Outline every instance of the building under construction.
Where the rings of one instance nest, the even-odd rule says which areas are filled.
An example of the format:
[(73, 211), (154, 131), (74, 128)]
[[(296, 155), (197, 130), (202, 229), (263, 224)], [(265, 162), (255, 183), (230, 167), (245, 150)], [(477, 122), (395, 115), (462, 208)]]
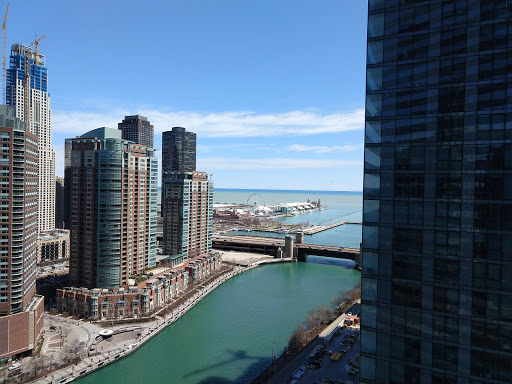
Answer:
[(6, 104), (14, 108), (16, 116), (27, 124), (28, 130), (39, 138), (39, 168), (39, 195), (38, 232), (55, 229), (55, 153), (51, 146), (51, 110), (50, 96), (48, 92), (48, 73), (45, 63), (45, 57), (39, 53), (38, 43), (41, 38), (36, 38), (34, 51), (31, 46), (18, 43), (11, 46), (10, 66), (7, 70), (6, 99)]

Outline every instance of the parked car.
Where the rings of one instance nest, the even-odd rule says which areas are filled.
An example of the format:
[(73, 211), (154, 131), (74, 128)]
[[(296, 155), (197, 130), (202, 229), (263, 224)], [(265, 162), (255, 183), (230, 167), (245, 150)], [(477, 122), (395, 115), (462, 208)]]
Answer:
[(17, 362), (13, 362), (11, 366), (8, 367), (8, 370), (11, 371), (21, 367), (21, 364)]

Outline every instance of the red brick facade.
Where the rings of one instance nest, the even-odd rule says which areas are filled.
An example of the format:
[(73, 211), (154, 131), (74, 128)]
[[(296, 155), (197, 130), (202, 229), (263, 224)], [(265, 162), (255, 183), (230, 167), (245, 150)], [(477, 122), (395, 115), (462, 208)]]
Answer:
[(169, 303), (173, 299), (186, 291), (190, 280), (195, 281), (205, 277), (221, 267), (222, 262), (220, 253), (216, 253), (193, 259), (181, 266), (169, 270), (141, 283), (136, 286), (124, 286), (119, 288), (105, 289), (66, 288), (57, 290), (57, 309), (61, 312), (65, 312), (82, 317), (88, 317), (104, 319), (128, 317), (146, 314)]

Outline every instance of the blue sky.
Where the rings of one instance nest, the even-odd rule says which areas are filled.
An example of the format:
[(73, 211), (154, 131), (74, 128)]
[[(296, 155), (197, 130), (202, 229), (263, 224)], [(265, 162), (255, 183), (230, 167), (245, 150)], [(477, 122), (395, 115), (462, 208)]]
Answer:
[[(49, 88), (52, 100), (53, 142), (57, 158), (56, 175), (63, 175), (63, 140), (101, 126), (117, 127), (123, 116), (137, 113), (147, 116), (155, 127), (155, 148), (161, 148), (161, 132), (180, 125), (198, 134), (197, 170), (213, 173), (216, 187), (331, 190), (362, 190), (366, 22), (366, 0), (188, 0), (174, 1), (90, 0), (86, 1), (40, 0), (12, 0), (7, 25), (7, 47), (16, 42), (31, 43), (37, 35), (48, 34), (40, 43), (40, 52), (45, 55), (49, 74)], [(5, 0), (0, 2), (2, 14), (7, 4)]]

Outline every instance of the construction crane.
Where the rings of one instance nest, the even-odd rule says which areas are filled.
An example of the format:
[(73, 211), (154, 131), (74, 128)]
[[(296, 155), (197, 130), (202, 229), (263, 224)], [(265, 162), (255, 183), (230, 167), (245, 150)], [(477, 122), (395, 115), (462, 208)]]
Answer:
[(39, 64), (39, 41), (46, 37), (47, 36), (45, 33), (44, 35), (38, 38), (37, 34), (36, 36), (36, 40), (31, 44), (35, 46), (35, 53), (34, 64), (37, 65)]
[(2, 68), (2, 102), (5, 106), (6, 102), (6, 22), (10, 6), (10, 2), (9, 2), (4, 16), (3, 27), (2, 25), (3, 35), (3, 47)]

